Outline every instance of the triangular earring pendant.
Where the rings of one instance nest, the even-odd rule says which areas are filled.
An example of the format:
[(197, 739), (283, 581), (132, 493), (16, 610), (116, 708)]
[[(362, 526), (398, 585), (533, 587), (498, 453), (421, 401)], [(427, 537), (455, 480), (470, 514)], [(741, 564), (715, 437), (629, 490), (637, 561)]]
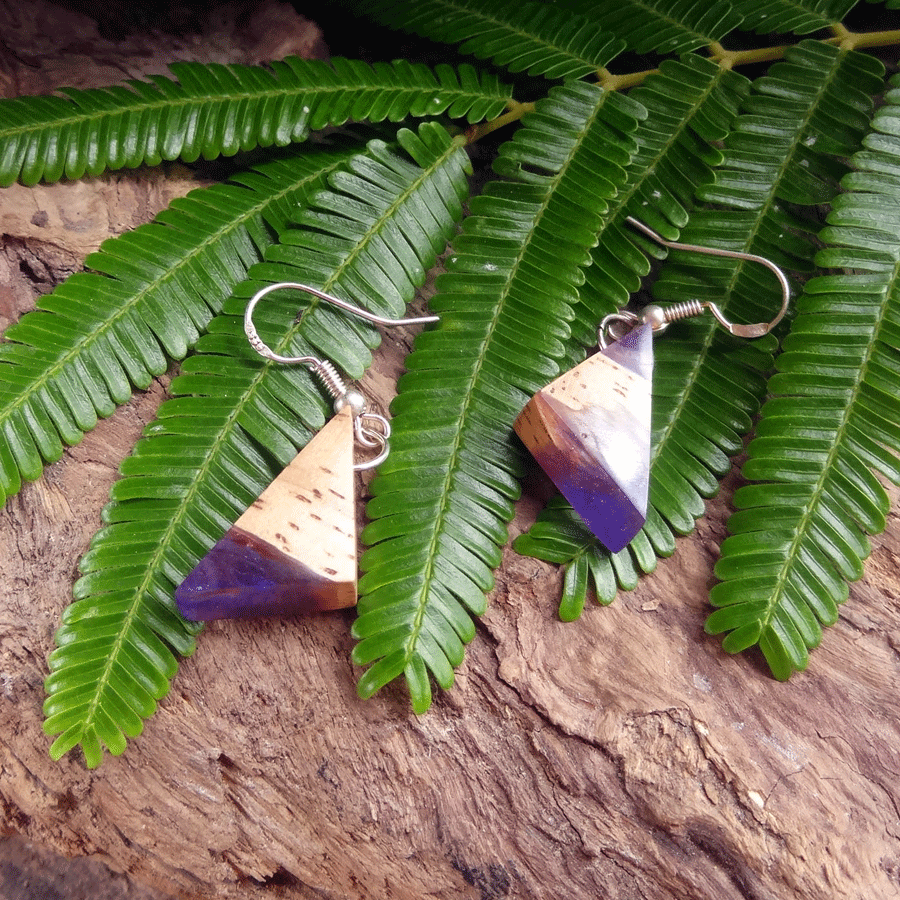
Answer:
[(330, 420), (212, 548), (176, 590), (176, 603), (186, 619), (201, 621), (226, 618), (291, 615), (350, 607), (356, 603), (357, 549), (354, 491), (354, 440), (352, 412), (348, 404)]
[(515, 423), (515, 430), (534, 457), (597, 538), (612, 552), (620, 551), (634, 538), (645, 522), (648, 498), (651, 428), (650, 407), (653, 360), (652, 325), (640, 326), (550, 383), (530, 400)]

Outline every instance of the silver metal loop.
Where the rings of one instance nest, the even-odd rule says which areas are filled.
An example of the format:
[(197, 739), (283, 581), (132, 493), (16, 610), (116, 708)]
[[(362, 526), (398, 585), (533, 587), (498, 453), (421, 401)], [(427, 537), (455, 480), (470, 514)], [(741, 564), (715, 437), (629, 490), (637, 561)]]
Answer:
[(617, 341), (636, 326), (641, 320), (639, 316), (626, 310), (606, 315), (598, 327), (598, 344), (601, 349), (606, 349), (611, 341)]
[(790, 284), (785, 274), (774, 262), (760, 255), (699, 245), (670, 241), (664, 238), (639, 220), (629, 216), (625, 221), (665, 248), (691, 251), (719, 257), (730, 258), (759, 263), (774, 273), (782, 290), (782, 304), (776, 316), (769, 323), (741, 324), (729, 322), (717, 305), (710, 301), (688, 301), (698, 305), (700, 309), (696, 312), (687, 312), (684, 303), (663, 310), (667, 321), (656, 330), (661, 330), (670, 322), (688, 315), (695, 315), (704, 309), (709, 310), (719, 324), (730, 333), (740, 338), (757, 338), (768, 334), (782, 319), (787, 311), (791, 296)]
[[(374, 468), (386, 459), (389, 453), (389, 440), (391, 432), (391, 426), (389, 420), (384, 416), (378, 413), (364, 412), (354, 419), (354, 430), (357, 441), (361, 446), (368, 448), (379, 448), (377, 455), (367, 460), (354, 464), (354, 470), (362, 471)], [(373, 424), (379, 427), (373, 428)]]

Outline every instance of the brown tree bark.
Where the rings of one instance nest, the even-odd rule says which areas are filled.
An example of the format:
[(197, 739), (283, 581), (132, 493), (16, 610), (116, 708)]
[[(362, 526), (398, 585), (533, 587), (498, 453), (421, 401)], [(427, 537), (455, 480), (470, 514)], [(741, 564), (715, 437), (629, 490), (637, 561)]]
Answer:
[[(828, 630), (807, 672), (777, 684), (754, 654), (730, 659), (702, 629), (734, 478), (670, 560), (608, 608), (591, 605), (578, 623), (561, 624), (554, 613), (561, 579), (553, 567), (506, 552), (491, 603), (451, 692), (439, 695), (430, 713), (417, 719), (398, 685), (365, 702), (356, 699), (349, 632), (353, 611), (292, 620), (215, 623), (202, 633), (196, 655), (183, 662), (172, 691), (124, 755), (88, 772), (76, 754), (52, 763), (41, 727), (42, 683), (55, 628), (119, 464), (166, 392), (163, 378), (98, 427), (0, 512), (0, 825), (71, 856), (92, 856), (143, 883), (196, 898), (595, 898), (823, 900), (889, 900), (900, 893), (900, 731), (897, 687), (900, 674), (900, 522), (894, 511), (836, 626)], [(33, 190), (14, 189), (1, 195), (0, 327), (26, 309), (34, 296), (74, 269), (101, 238), (143, 221), (193, 181), (175, 165), (161, 175), (140, 171)], [(33, 48), (72, 14), (34, 3), (41, 16), (29, 40), (2, 56), (8, 95), (38, 91), (28, 80), (53, 68)], [(372, 392), (389, 395), (406, 349), (406, 336), (390, 334), (368, 383)], [(45, 54), (56, 63), (46, 89), (82, 70), (58, 46), (77, 27), (97, 46), (89, 21), (75, 17)], [(132, 66), (133, 50), (104, 50), (117, 81)], [(31, 23), (23, 13), (3, 36), (25, 34)], [(535, 504), (523, 501), (513, 534), (532, 516)], [(84, 55), (85, 83), (93, 83), (92, 54)], [(171, 43), (151, 55), (166, 61)]]

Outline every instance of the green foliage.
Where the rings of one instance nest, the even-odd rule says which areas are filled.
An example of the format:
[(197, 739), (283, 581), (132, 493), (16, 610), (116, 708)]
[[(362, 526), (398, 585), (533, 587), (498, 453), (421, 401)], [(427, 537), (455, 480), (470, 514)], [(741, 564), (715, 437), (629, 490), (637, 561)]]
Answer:
[(363, 556), (355, 663), (374, 663), (360, 681), (360, 693), (367, 697), (404, 672), (417, 712), (431, 705), (430, 681), (420, 675), (426, 667), (441, 687), (451, 687), (454, 667), (462, 661), (462, 643), (474, 635), (464, 610), (481, 615), (518, 490), (519, 451), (511, 428), (527, 397), (555, 374), (579, 277), (610, 199), (625, 179), (640, 107), (622, 97), (578, 81), (553, 90), (525, 119), (511, 141), (504, 145), (494, 165), (510, 180), (491, 183), (471, 204), (471, 212), (454, 244), (431, 309), (442, 317), (438, 327), (418, 338), (394, 405), (392, 451), (371, 487), (370, 517), (375, 520), (362, 535), (373, 546)]
[(85, 261), (94, 271), (76, 274), (40, 300), (37, 308), (8, 329), (0, 349), (3, 377), (0, 383), (0, 500), (20, 489), (22, 479), (39, 478), (43, 464), (60, 458), (64, 444), (76, 444), (84, 433), (131, 396), (132, 385), (146, 389), (152, 377), (166, 371), (167, 357), (182, 358), (247, 271), (283, 229), (292, 210), (323, 185), (328, 172), (340, 166), (349, 154), (336, 148), (331, 152), (276, 160), (234, 177), (228, 184), (195, 191), (176, 201), (153, 222), (105, 243)]
[[(325, 402), (306, 371), (263, 361), (248, 348), (240, 324), (247, 298), (264, 284), (301, 280), (385, 315), (398, 316), (451, 240), (432, 306), (441, 321), (417, 337), (394, 402), (391, 452), (371, 484), (353, 661), (363, 667), (358, 692), (368, 697), (402, 675), (417, 713), (432, 703), (432, 682), (448, 690), (484, 610), (528, 460), (511, 427), (529, 396), (584, 355), (601, 317), (627, 302), (652, 270), (658, 301), (714, 300), (738, 321), (767, 321), (780, 303), (771, 273), (752, 263), (661, 250), (624, 223), (635, 216), (670, 238), (768, 256), (790, 272), (799, 299), (778, 335), (752, 342), (733, 339), (705, 318), (678, 323), (656, 342), (650, 508), (645, 528), (623, 552), (608, 554), (562, 501), (551, 502), (515, 549), (566, 566), (560, 616), (576, 620), (592, 591), (605, 604), (675, 550), (675, 536), (690, 532), (759, 418), (743, 475), (756, 482), (738, 490), (707, 624), (731, 652), (759, 645), (778, 679), (802, 667), (862, 570), (870, 534), (883, 529), (888, 503), (878, 475), (900, 482), (900, 411), (894, 386), (900, 371), (900, 330), (894, 284), (900, 250), (900, 84), (872, 119), (873, 101), (883, 90), (883, 66), (855, 48), (896, 37), (856, 37), (840, 24), (852, 0), (622, 0), (616, 4), (433, 0), (413, 5), (376, 0), (351, 7), (381, 24), (455, 46), (484, 65), (280, 61), (264, 67), (177, 65), (171, 75), (100, 90), (0, 101), (0, 183), (46, 181), (178, 158), (238, 156), (229, 181), (176, 201), (152, 223), (111, 241), (8, 331), (0, 349), (0, 490), (8, 497), (174, 359), (184, 359), (168, 399), (123, 466), (50, 655), (46, 725), (55, 758), (80, 744), (90, 766), (123, 749), (168, 690), (180, 656), (192, 652), (198, 628), (177, 615), (172, 590), (261, 489), (324, 422)], [(354, 379), (363, 374), (379, 336), (369, 325), (312, 302), (296, 320), (296, 294), (275, 294), (259, 313), (259, 329), (275, 351), (325, 356)], [(470, 197), (464, 143), (496, 140), (492, 180)], [(819, 39), (748, 50), (754, 31), (802, 35), (830, 27)], [(349, 122), (381, 123), (377, 139), (369, 132), (308, 142), (310, 132)], [(650, 55), (653, 71), (609, 73), (625, 51)], [(268, 148), (269, 160), (241, 169), (241, 152)], [(734, 69), (760, 63), (752, 81)], [(516, 87), (501, 86), (496, 71), (506, 69)]]
[(559, 606), (559, 616), (564, 621), (574, 621), (581, 616), (590, 589), (601, 604), (608, 605), (614, 600), (618, 588), (631, 589), (637, 585), (640, 570), (650, 573), (655, 567), (657, 556), (667, 556), (674, 552), (674, 541), (669, 547), (651, 546), (647, 534), (662, 535), (666, 533), (655, 510), (649, 509), (647, 525), (627, 547), (617, 553), (610, 553), (600, 545), (578, 516), (562, 498), (558, 497), (548, 502), (534, 526), (526, 533), (519, 536), (514, 545), (517, 552), (553, 563), (566, 564), (563, 588)]
[[(182, 620), (173, 604), (172, 589), (324, 421), (323, 403), (307, 369), (266, 363), (251, 350), (243, 334), (243, 301), (234, 298), (218, 315), (171, 386), (172, 394), (120, 470), (123, 477), (114, 485), (102, 527), (80, 564), (81, 574), (57, 635), (58, 648), (51, 654), (45, 727), (49, 734), (60, 734), (50, 751), (56, 757), (80, 743), (89, 766), (102, 759), (101, 742), (113, 753), (121, 753), (166, 691), (177, 667), (169, 647), (183, 654), (191, 652), (196, 627)], [(382, 314), (397, 316), (410, 301), (462, 213), (468, 158), (440, 127), (423, 124), (419, 136), (404, 130), (397, 138), (408, 153), (371, 141), (365, 153), (347, 159), (343, 177), (311, 198), (299, 218), (317, 231), (299, 231), (286, 223), (264, 261), (252, 267), (246, 289), (328, 271), (318, 287), (348, 297)], [(257, 318), (275, 352), (320, 355), (340, 360), (343, 369), (360, 374), (368, 363), (378, 333), (363, 323), (339, 318), (315, 300), (296, 323), (296, 292), (278, 292)], [(306, 173), (317, 163), (324, 178), (336, 162), (330, 153), (304, 157)], [(435, 226), (428, 234), (418, 226), (426, 211)], [(446, 186), (440, 199), (433, 194), (435, 181)]]
[(330, 64), (291, 57), (264, 67), (178, 63), (169, 67), (175, 78), (152, 76), (149, 81), (130, 80), (126, 85), (94, 90), (61, 89), (65, 96), (4, 100), (0, 130), (0, 186), (19, 180), (24, 184), (94, 175), (104, 171), (176, 159), (192, 162), (202, 157), (209, 160), (258, 147), (283, 146), (302, 140), (312, 131), (354, 120), (383, 121), (445, 114), (475, 122), (498, 113), (506, 98), (495, 78), (464, 66), (456, 71), (444, 65), (432, 69), (405, 61), (371, 66), (356, 60), (334, 59)]
[[(742, 17), (727, 0), (624, 0), (615, 4), (606, 4), (594, 13), (596, 20), (603, 28), (621, 36), (625, 40), (627, 48), (637, 53), (677, 54), (700, 48), (717, 41), (739, 26)], [(576, 4), (588, 8), (593, 4), (585, 3)]]
[[(686, 242), (766, 255), (793, 272), (810, 271), (815, 248), (805, 235), (816, 226), (811, 207), (834, 196), (844, 169), (834, 158), (837, 151), (862, 137), (865, 121), (857, 111), (867, 103), (863, 89), (878, 89), (871, 59), (806, 41), (739, 96), (744, 113), (732, 118), (713, 182), (704, 167), (680, 165), (679, 172), (699, 171), (691, 193), (719, 206), (695, 211), (681, 235)], [(704, 499), (713, 496), (750, 428), (766, 390), (766, 374), (773, 364), (765, 340), (749, 344), (731, 339), (707, 320), (696, 320), (671, 328), (665, 339), (657, 341), (653, 391), (653, 439), (650, 494), (651, 515), (639, 538), (630, 545), (631, 565), (623, 569), (623, 551), (615, 556), (625, 573), (622, 588), (633, 587), (633, 570), (653, 571), (655, 559), (648, 546), (662, 556), (670, 552), (676, 535), (690, 532), (704, 508)], [(753, 321), (770, 319), (779, 302), (777, 284), (756, 264), (723, 259), (699, 260), (679, 251), (653, 286), (658, 299), (681, 301), (694, 298), (718, 302), (724, 295), (730, 316)], [(604, 243), (595, 254), (595, 265), (588, 272), (588, 282), (605, 300), (614, 288), (616, 254)], [(546, 521), (528, 542), (519, 539), (515, 549), (544, 557)], [(822, 134), (823, 109), (842, 108), (843, 137), (835, 127)], [(610, 309), (598, 301), (585, 318), (587, 329)], [(662, 92), (656, 76), (634, 94), (635, 98)], [(572, 561), (610, 554), (597, 545), (588, 558), (573, 544)], [(778, 149), (770, 164), (761, 152), (763, 142)], [(713, 95), (695, 88), (695, 103), (705, 105)], [(671, 176), (654, 189), (664, 197), (663, 189), (679, 182)], [(563, 597), (564, 615), (579, 607)], [(610, 299), (617, 305), (626, 300), (621, 289)], [(658, 216), (669, 204), (658, 202), (652, 213)], [(585, 288), (581, 299), (587, 304), (592, 297)], [(628, 212), (639, 217), (643, 213), (631, 205)], [(693, 119), (680, 109), (682, 123)], [(678, 204), (674, 215), (687, 217)], [(702, 264), (702, 282), (696, 277)]]
[(625, 48), (625, 42), (594, 19), (575, 14), (569, 9), (526, 0), (427, 0), (412, 5), (396, 0), (377, 0), (356, 5), (358, 12), (374, 18), (384, 25), (450, 44), (459, 44), (459, 51), (492, 61), (514, 73), (523, 72), (553, 78), (575, 79), (598, 71)]
[[(591, 264), (584, 272), (585, 280), (575, 307), (576, 320), (572, 323), (573, 336), (584, 346), (595, 346), (597, 323), (607, 314), (625, 305), (651, 269), (644, 252), (658, 257), (661, 249), (650, 241), (636, 239), (633, 229), (623, 223), (625, 218), (632, 215), (673, 240), (687, 221), (697, 190), (714, 179), (713, 166), (721, 165), (723, 158), (715, 146), (726, 138), (742, 99), (749, 92), (749, 83), (743, 76), (693, 54), (677, 59), (665, 59), (658, 70), (630, 94), (648, 111), (634, 135), (637, 147), (627, 168), (628, 179), (611, 201), (611, 216), (601, 238), (591, 252)], [(636, 242), (643, 252), (636, 252)]]
[(796, 0), (738, 0), (732, 4), (743, 16), (742, 27), (761, 33), (791, 33), (804, 35), (840, 22), (855, 5), (857, 0), (807, 0), (803, 3)]
[(808, 651), (821, 642), (823, 625), (833, 625), (848, 593), (847, 582), (860, 578), (870, 549), (866, 534), (883, 531), (890, 501), (875, 473), (900, 483), (900, 400), (896, 391), (900, 369), (900, 304), (897, 189), (900, 166), (900, 81), (896, 80), (853, 162), (855, 170), (844, 179), (845, 192), (834, 199), (816, 263), (824, 269), (845, 270), (846, 274), (821, 275), (808, 282), (769, 388), (773, 396), (766, 404), (744, 468), (745, 477), (761, 483), (741, 487), (733, 499), (740, 512), (732, 516), (716, 574), (723, 580), (711, 591), (711, 603), (720, 608), (708, 618), (709, 633), (729, 632), (723, 644), (732, 653), (758, 643), (775, 675), (782, 680), (808, 665)]

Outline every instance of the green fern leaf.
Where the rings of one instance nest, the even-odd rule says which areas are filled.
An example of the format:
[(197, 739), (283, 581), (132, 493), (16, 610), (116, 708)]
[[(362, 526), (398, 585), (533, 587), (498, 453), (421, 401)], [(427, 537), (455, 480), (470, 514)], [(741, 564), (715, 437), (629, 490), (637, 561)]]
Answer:
[(839, 23), (859, 0), (731, 0), (733, 7), (743, 15), (742, 28), (760, 33), (785, 33), (806, 34)]
[(371, 545), (361, 560), (360, 598), (354, 662), (372, 665), (360, 679), (358, 690), (365, 697), (404, 673), (416, 712), (423, 712), (432, 701), (426, 668), (442, 688), (450, 687), (460, 647), (474, 632), (464, 623), (469, 614), (482, 614), (511, 516), (522, 452), (512, 437), (512, 425), (528, 395), (557, 373), (577, 284), (610, 199), (624, 182), (641, 107), (621, 97), (578, 82), (551, 91), (502, 150), (495, 167), (511, 181), (492, 183), (473, 201), (461, 235), (456, 240), (431, 308), (442, 316), (438, 327), (418, 337), (394, 405), (392, 450), (372, 484), (364, 540)]
[[(788, 165), (778, 183), (777, 200), (808, 207), (828, 201), (838, 193), (840, 180), (848, 168), (839, 160), (853, 152), (868, 125), (872, 107), (871, 95), (880, 89), (884, 72), (881, 62), (858, 52), (848, 52), (814, 41), (804, 41), (785, 52), (785, 61), (772, 66), (768, 73), (754, 82), (753, 93), (744, 105), (743, 114), (729, 140), (727, 159), (717, 172), (716, 183), (700, 192), (703, 200), (744, 209), (759, 209), (761, 192), (779, 166)], [(771, 244), (783, 244), (781, 237), (771, 239)]]
[(622, 0), (613, 4), (599, 4), (582, 0), (569, 4), (572, 9), (583, 13), (605, 30), (623, 39), (628, 49), (640, 54), (649, 53), (669, 54), (682, 53), (703, 47), (720, 40), (741, 25), (742, 17), (727, 0)]
[(650, 270), (645, 254), (636, 251), (636, 245), (654, 257), (664, 253), (654, 242), (642, 239), (624, 220), (629, 214), (672, 239), (677, 239), (677, 230), (685, 225), (698, 188), (714, 180), (713, 166), (722, 164), (723, 157), (715, 145), (725, 139), (743, 98), (749, 92), (749, 82), (742, 76), (694, 55), (686, 55), (680, 60), (664, 60), (659, 71), (631, 94), (649, 113), (635, 134), (637, 150), (628, 169), (629, 181), (612, 202), (610, 220), (592, 254), (572, 326), (574, 336), (583, 346), (596, 346), (596, 324), (606, 315), (624, 306)]
[(711, 602), (720, 609), (710, 615), (705, 628), (711, 633), (727, 633), (722, 646), (734, 653), (758, 643), (775, 677), (785, 679), (808, 665), (808, 652), (820, 642), (823, 626), (834, 624), (850, 582), (860, 577), (869, 546), (866, 534), (883, 531), (889, 500), (874, 471), (900, 484), (900, 405), (896, 388), (900, 365), (900, 301), (898, 297), (898, 186), (895, 174), (900, 163), (900, 84), (896, 77), (861, 151), (852, 159), (858, 170), (844, 178), (846, 193), (837, 198), (821, 238), (830, 244), (817, 258), (818, 264), (854, 273), (812, 278), (798, 304), (799, 313), (769, 387), (776, 396), (765, 405), (756, 438), (750, 443), (744, 476), (760, 482), (738, 489), (734, 503), (741, 511), (731, 517), (716, 574), (722, 580), (711, 592)]
[(292, 159), (275, 160), (234, 178), (231, 183), (197, 190), (175, 201), (151, 223), (108, 241), (86, 260), (94, 272), (78, 273), (39, 300), (37, 309), (6, 330), (0, 353), (0, 502), (20, 489), (22, 480), (38, 478), (45, 463), (60, 458), (64, 444), (75, 444), (93, 426), (131, 396), (132, 385), (144, 388), (167, 367), (166, 355), (182, 358), (237, 283), (272, 241), (272, 229), (281, 229), (288, 211), (323, 184), (328, 171), (340, 165), (350, 152), (336, 148)]
[[(698, 190), (699, 197), (722, 204), (721, 210), (697, 210), (681, 237), (687, 242), (759, 254), (768, 257), (788, 271), (810, 272), (815, 248), (808, 236), (816, 227), (814, 204), (835, 195), (839, 188), (833, 177), (833, 153), (840, 153), (842, 132), (855, 127), (858, 141), (864, 130), (863, 116), (831, 122), (827, 111), (863, 103), (862, 87), (873, 87), (879, 64), (866, 57), (807, 42), (791, 51), (788, 61), (757, 82), (725, 144), (723, 165), (716, 170), (716, 182)], [(688, 522), (683, 510), (691, 508), (702, 514), (701, 498), (706, 495), (698, 461), (718, 480), (728, 469), (727, 455), (737, 452), (765, 390), (760, 377), (768, 368), (766, 341), (737, 344), (706, 320), (685, 327), (685, 343), (669, 338), (657, 342), (654, 427), (661, 429), (652, 464), (666, 477), (666, 488), (656, 479), (660, 514), (678, 533)], [(769, 321), (780, 305), (779, 290), (771, 276), (758, 265), (718, 259), (694, 259), (679, 253), (664, 268), (653, 290), (660, 299), (725, 302), (729, 317), (737, 321)], [(815, 171), (815, 187), (798, 188), (799, 172)], [(767, 110), (765, 134), (760, 134), (760, 103)], [(809, 202), (810, 207), (787, 206), (785, 200)]]
[(281, 146), (304, 139), (309, 131), (354, 120), (399, 121), (408, 116), (424, 117), (444, 114), (474, 122), (500, 113), (510, 97), (493, 76), (462, 65), (457, 71), (444, 64), (432, 69), (405, 61), (369, 65), (360, 61), (336, 58), (327, 63), (290, 57), (267, 67), (189, 63), (172, 64), (174, 79), (154, 75), (150, 81), (131, 81), (125, 86), (88, 90), (62, 89), (66, 96), (26, 97), (0, 100), (0, 187), (18, 180), (25, 184), (98, 174), (103, 171), (179, 158), (187, 162), (230, 155), (256, 147)]
[(596, 72), (605, 66), (624, 49), (624, 42), (612, 36), (588, 18), (557, 7), (527, 0), (429, 0), (413, 5), (395, 0), (377, 0), (358, 5), (357, 11), (387, 26), (450, 44), (460, 44), (460, 52), (486, 59), (515, 73), (524, 72), (534, 76), (574, 79)]
[[(679, 61), (664, 61), (661, 70), (632, 95), (649, 110), (634, 135), (638, 146), (628, 170), (628, 182), (611, 203), (611, 215), (598, 244), (591, 252), (592, 265), (585, 270), (585, 283), (580, 289), (572, 335), (583, 345), (573, 349), (568, 362), (579, 362), (585, 345), (596, 343), (596, 325), (604, 315), (624, 305), (649, 269), (645, 255), (635, 250), (635, 244), (657, 255), (658, 246), (641, 240), (622, 220), (631, 214), (675, 238), (674, 228), (684, 225), (697, 188), (713, 179), (713, 165), (724, 159), (712, 143), (723, 140), (750, 85), (744, 78), (698, 57), (688, 56)], [(674, 533), (651, 504), (644, 528), (626, 550), (610, 555), (583, 526), (573, 524), (574, 513), (561, 501), (555, 501), (542, 513), (531, 530), (514, 541), (516, 552), (577, 566), (590, 573), (589, 580), (567, 572), (559, 612), (566, 621), (579, 616), (591, 583), (601, 603), (612, 602), (617, 582), (624, 590), (637, 585), (637, 571), (650, 572), (655, 568), (657, 556), (669, 556), (675, 549)], [(741, 441), (735, 429), (749, 430), (749, 412), (732, 409), (724, 417), (732, 426), (715, 431), (717, 449), (694, 438), (689, 444), (707, 460), (702, 468), (692, 459), (689, 468), (704, 497), (714, 492), (717, 479), (710, 476), (710, 468), (720, 476), (728, 470), (728, 459), (721, 447), (737, 453)], [(668, 351), (677, 362), (674, 370), (664, 351), (657, 363), (654, 404), (658, 416), (685, 387), (685, 373), (679, 378), (677, 365), (697, 364), (694, 345), (681, 342)], [(689, 516), (680, 521), (679, 532), (691, 529)], [(687, 507), (697, 509), (699, 497), (690, 496)], [(653, 428), (659, 439), (666, 431), (659, 423)], [(690, 410), (684, 414), (688, 423), (697, 419)], [(750, 410), (755, 407), (743, 397), (740, 404)], [(767, 357), (759, 357), (756, 365), (764, 367)], [(661, 488), (654, 487), (653, 496), (659, 496)], [(757, 392), (763, 385), (756, 375)], [(679, 434), (679, 445), (688, 439)]]
[[(75, 586), (76, 601), (66, 610), (50, 662), (45, 731), (59, 735), (50, 751), (57, 758), (80, 743), (89, 767), (100, 764), (104, 747), (119, 754), (166, 691), (177, 667), (173, 652), (190, 653), (196, 627), (177, 616), (171, 591), (274, 475), (273, 469), (288, 462), (324, 419), (322, 398), (306, 369), (266, 363), (249, 348), (241, 326), (245, 300), (234, 296), (215, 319), (171, 387), (174, 398), (166, 402), (133, 453), (122, 465), (122, 477), (113, 487), (101, 529), (81, 563), (82, 577)], [(423, 125), (418, 134), (402, 131), (397, 137), (414, 162), (376, 140), (350, 161), (344, 174), (332, 176), (332, 189), (315, 195), (301, 225), (284, 230), (285, 244), (269, 248), (266, 261), (252, 268), (254, 278), (309, 281), (309, 273), (329, 273), (318, 286), (394, 316), (400, 313), (449, 238), (467, 191), (468, 156), (438, 125)], [(351, 375), (363, 372), (378, 334), (363, 322), (322, 323), (332, 311), (314, 300), (297, 323), (297, 292), (269, 295), (257, 321), (271, 347), (280, 353), (338, 355)], [(394, 279), (395, 291), (385, 299), (372, 275), (380, 268)], [(242, 284), (241, 297), (257, 290), (259, 283)], [(407, 253), (415, 254), (417, 266), (408, 266)]]
[[(607, 605), (612, 602), (619, 587), (632, 588), (637, 584), (638, 573), (632, 558), (640, 547), (648, 551), (644, 571), (652, 571), (656, 563), (657, 555), (642, 532), (630, 546), (612, 555), (603, 548), (574, 511), (561, 497), (556, 497), (547, 504), (530, 530), (516, 538), (513, 548), (519, 553), (550, 562), (565, 565), (565, 574), (558, 612), (561, 621), (573, 621), (580, 617), (590, 589), (601, 604)], [(648, 514), (652, 518), (657, 514), (651, 509)]]

